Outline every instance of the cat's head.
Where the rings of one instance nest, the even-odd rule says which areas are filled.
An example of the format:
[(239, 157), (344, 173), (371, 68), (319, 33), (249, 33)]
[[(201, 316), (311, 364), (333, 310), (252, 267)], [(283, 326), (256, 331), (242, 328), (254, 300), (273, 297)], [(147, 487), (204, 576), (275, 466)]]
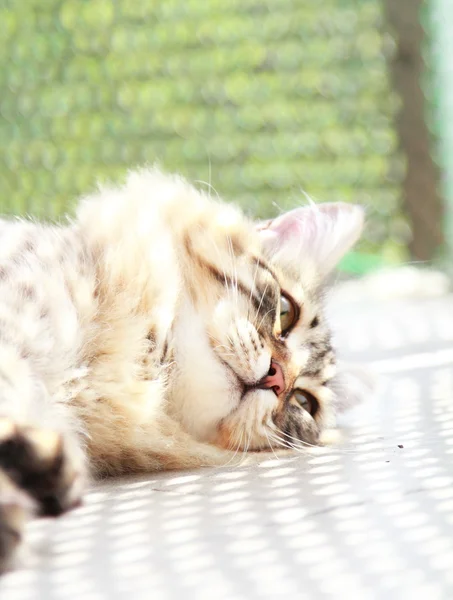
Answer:
[(209, 208), (198, 225), (185, 234), (186, 269), (189, 297), (181, 310), (177, 332), (177, 369), (174, 391), (179, 419), (196, 438), (235, 450), (255, 450), (281, 446), (299, 446), (304, 443), (316, 444), (323, 427), (331, 425), (337, 367), (328, 324), (323, 311), (323, 288), (325, 280), (341, 258), (357, 240), (363, 227), (363, 212), (361, 208), (341, 203), (305, 206), (284, 214), (273, 220), (257, 224), (248, 222), (232, 208), (218, 205), (218, 212)]

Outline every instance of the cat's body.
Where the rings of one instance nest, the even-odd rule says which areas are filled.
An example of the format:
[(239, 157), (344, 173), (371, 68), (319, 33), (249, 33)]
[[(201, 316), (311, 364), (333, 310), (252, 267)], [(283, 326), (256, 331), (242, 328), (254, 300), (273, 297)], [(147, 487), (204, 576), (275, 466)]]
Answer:
[(321, 280), (357, 238), (362, 226), (362, 211), (345, 205), (304, 208), (257, 227), (234, 207), (209, 198), (180, 179), (152, 170), (132, 174), (123, 188), (106, 189), (81, 203), (75, 220), (63, 227), (20, 221), (0, 222), (0, 569), (19, 541), (23, 520), (33, 505), (43, 512), (54, 515), (77, 504), (89, 473), (114, 473), (223, 464), (235, 453), (317, 441), (321, 429), (331, 421), (335, 359), (322, 311)]

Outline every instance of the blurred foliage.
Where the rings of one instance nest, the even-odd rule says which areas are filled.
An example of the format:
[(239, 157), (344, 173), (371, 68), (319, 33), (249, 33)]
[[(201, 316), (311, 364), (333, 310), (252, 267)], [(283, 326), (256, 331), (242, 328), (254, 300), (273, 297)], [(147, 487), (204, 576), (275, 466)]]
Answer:
[(427, 122), (432, 138), (432, 151), (433, 157), (441, 173), (440, 183), (441, 191), (446, 203), (445, 226), (447, 248), (444, 267), (452, 274), (451, 258), (453, 251), (453, 163), (452, 159), (453, 151), (453, 39), (451, 33), (451, 24), (453, 20), (453, 3), (449, 0), (432, 0), (424, 4), (421, 16), (421, 22), (426, 34), (426, 41), (424, 49), (425, 68), (423, 86), (427, 104)]
[(385, 36), (379, 0), (228, 0), (0, 0), (0, 177), (2, 212), (28, 213), (53, 218), (70, 208), (76, 196), (92, 189), (96, 181), (120, 178), (129, 167), (158, 160), (166, 168), (212, 184), (222, 196), (238, 201), (250, 212), (263, 218), (302, 201), (302, 190), (317, 200), (341, 200), (366, 204), (371, 225), (361, 249), (389, 259), (400, 258), (409, 232), (400, 207), (400, 184), (403, 168), (396, 155), (397, 142), (392, 123), (395, 103), (388, 85), (385, 55), (392, 45)]

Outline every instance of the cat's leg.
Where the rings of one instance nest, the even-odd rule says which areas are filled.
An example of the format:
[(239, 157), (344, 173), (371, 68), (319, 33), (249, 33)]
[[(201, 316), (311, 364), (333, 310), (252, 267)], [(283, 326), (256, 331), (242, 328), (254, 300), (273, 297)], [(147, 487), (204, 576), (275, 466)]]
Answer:
[[(165, 470), (179, 470), (196, 469), (202, 467), (221, 467), (253, 462), (250, 456), (236, 449), (228, 450), (209, 443), (198, 441), (186, 432), (178, 422), (165, 413), (154, 414), (152, 419), (138, 422), (134, 419), (134, 413), (122, 406), (122, 411), (116, 414), (111, 409), (112, 404), (98, 403), (97, 420), (89, 419), (88, 450), (93, 471), (98, 474), (117, 475), (127, 473), (147, 473)], [(103, 413), (106, 408), (108, 412)]]
[(0, 571), (7, 567), (14, 552), (20, 542), (25, 522), (31, 514), (57, 515), (71, 508), (79, 503), (85, 480), (85, 465), (84, 456), (76, 438), (66, 425), (64, 413), (46, 397), (45, 386), (34, 376), (30, 365), (11, 347), (0, 347)]

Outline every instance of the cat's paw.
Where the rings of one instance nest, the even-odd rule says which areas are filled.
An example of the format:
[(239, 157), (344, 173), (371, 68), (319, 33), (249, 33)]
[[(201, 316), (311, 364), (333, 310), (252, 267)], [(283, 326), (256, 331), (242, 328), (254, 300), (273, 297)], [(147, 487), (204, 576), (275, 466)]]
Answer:
[(27, 517), (35, 507), (29, 497), (16, 486), (7, 474), (0, 469), (0, 573), (4, 571), (10, 564), (12, 559), (22, 539), (22, 534)]
[(79, 505), (84, 484), (84, 477), (80, 465), (65, 443), (61, 435), (51, 430), (16, 425), (13, 421), (7, 418), (0, 418), (0, 467), (20, 489), (26, 492), (37, 503), (38, 511), (41, 515), (55, 516)]

